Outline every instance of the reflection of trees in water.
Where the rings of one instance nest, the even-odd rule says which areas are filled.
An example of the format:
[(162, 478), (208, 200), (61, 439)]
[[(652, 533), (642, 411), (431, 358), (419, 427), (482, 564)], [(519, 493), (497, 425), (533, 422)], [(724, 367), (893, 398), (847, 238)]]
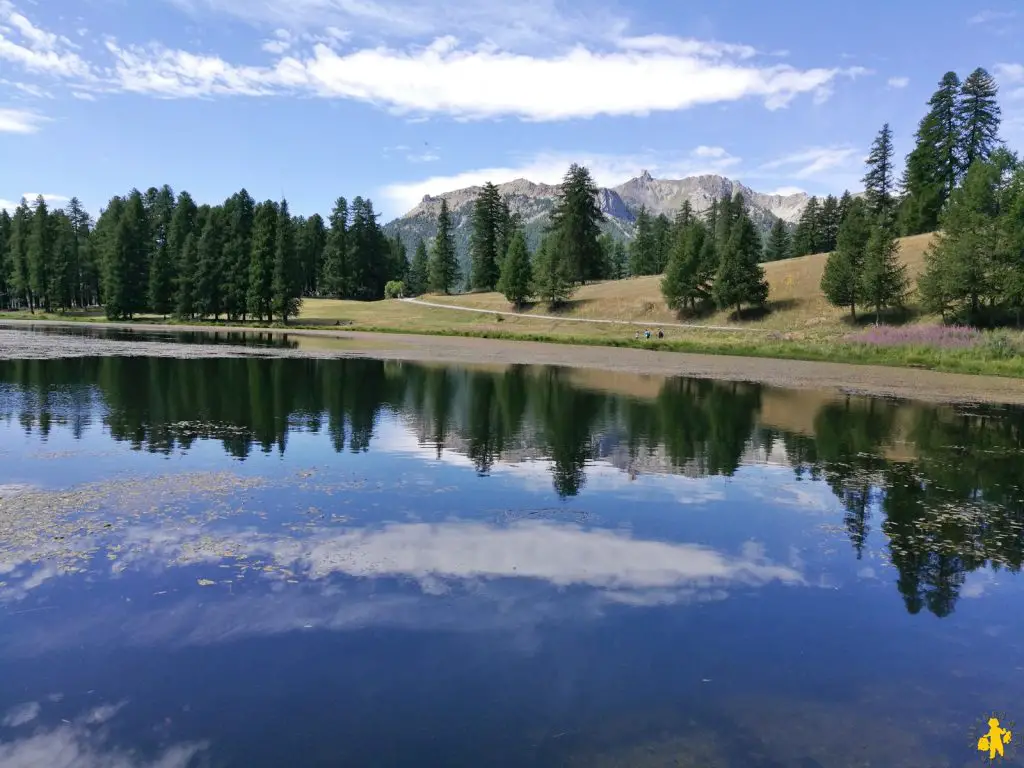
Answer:
[[(483, 476), (498, 462), (542, 456), (551, 460), (554, 489), (562, 498), (577, 495), (585, 485), (587, 464), (611, 452), (624, 451), (630, 472), (648, 462), (692, 476), (733, 475), (750, 452), (781, 445), (798, 478), (823, 479), (844, 507), (844, 522), (857, 557), (862, 556), (875, 514), (898, 573), (897, 585), (911, 613), (926, 608), (940, 617), (952, 611), (967, 573), (988, 566), (1019, 571), (1024, 561), (1024, 496), (1020, 469), (1024, 412), (992, 408), (958, 409), (903, 405), (889, 400), (852, 398), (822, 406), (814, 417), (813, 436), (759, 426), (763, 389), (756, 385), (688, 379), (668, 379), (655, 399), (640, 399), (574, 386), (566, 370), (517, 366), (495, 372), (357, 359), (236, 358), (190, 359), (108, 357), (59, 360), (0, 361), (0, 417), (46, 437), (59, 425), (78, 437), (98, 419), (114, 439), (157, 454), (187, 449), (200, 440), (218, 440), (229, 455), (244, 459), (254, 450), (285, 452), (289, 431), (326, 432), (335, 451), (367, 452), (382, 412), (396, 413), (415, 424), (422, 444), (464, 453)], [(912, 458), (886, 458), (899, 423), (917, 450)]]

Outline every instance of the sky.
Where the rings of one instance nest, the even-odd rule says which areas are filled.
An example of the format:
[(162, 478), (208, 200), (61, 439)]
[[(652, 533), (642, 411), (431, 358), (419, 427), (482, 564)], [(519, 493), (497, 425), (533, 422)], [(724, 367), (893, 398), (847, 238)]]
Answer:
[(1024, 8), (1013, 1), (920, 0), (813, 3), (806, 0), (633, 0), (479, 2), (461, 0), (0, 0), (0, 208), (40, 194), (58, 206), (75, 194), (95, 216), (111, 196), (166, 183), (202, 202), (217, 203), (244, 186), (256, 199), (287, 199), (295, 213), (328, 213), (336, 197), (369, 196), (385, 221), (409, 211), (426, 194), (517, 178), (556, 184), (572, 161), (588, 166), (599, 185), (617, 185), (647, 170), (659, 179), (718, 172), (760, 191), (823, 194), (859, 189), (867, 147), (884, 122), (891, 123), (900, 159), (910, 149), (917, 124), (943, 72), (987, 68), (1000, 82), (1005, 136), (1012, 148), (1024, 135)]

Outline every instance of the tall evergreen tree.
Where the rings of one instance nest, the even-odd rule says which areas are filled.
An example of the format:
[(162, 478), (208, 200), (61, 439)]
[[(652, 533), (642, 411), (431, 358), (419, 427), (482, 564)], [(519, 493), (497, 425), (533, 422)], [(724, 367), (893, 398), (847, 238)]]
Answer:
[(278, 215), (272, 283), (272, 311), (286, 325), (289, 319), (297, 315), (301, 304), (302, 280), (302, 271), (296, 244), (295, 226), (286, 200), (282, 200), (278, 208)]
[(344, 197), (339, 197), (335, 203), (329, 218), (329, 226), (324, 254), (323, 271), (321, 282), (323, 290), (327, 295), (337, 298), (347, 298), (351, 293), (351, 271), (349, 263), (349, 249), (348, 236), (349, 216), (348, 203)]
[(256, 206), (253, 225), (249, 265), (249, 282), (247, 300), (248, 313), (256, 320), (272, 320), (272, 287), (277, 241), (278, 212), (276, 203), (269, 199)]
[(71, 278), (75, 286), (74, 301), (77, 306), (84, 307), (100, 303), (100, 271), (91, 237), (92, 225), (91, 219), (78, 198), (73, 196), (65, 209), (75, 233), (74, 247), (70, 264)]
[(987, 161), (1001, 144), (998, 134), (1001, 118), (1001, 110), (997, 101), (998, 88), (993, 77), (984, 68), (977, 68), (962, 83), (958, 108), (958, 119), (961, 131), (961, 143), (960, 147), (962, 167), (966, 173), (976, 160)]
[(301, 267), (302, 277), (301, 281), (303, 294), (312, 296), (319, 293), (319, 282), (322, 274), (327, 240), (327, 228), (321, 214), (315, 213), (308, 218), (303, 220), (297, 228), (297, 245)]
[(29, 246), (32, 234), (32, 212), (26, 200), (22, 198), (12, 217), (10, 238), (8, 253), (10, 290), (16, 300), (15, 305), (27, 307), (30, 312), (34, 311), (29, 276)]
[(72, 264), (75, 257), (75, 246), (76, 234), (70, 219), (63, 210), (57, 209), (50, 214), (51, 255), (49, 265), (47, 291), (51, 304), (63, 312), (68, 310), (74, 303), (75, 286), (72, 275)]
[(790, 257), (790, 253), (791, 245), (789, 232), (785, 222), (781, 219), (777, 218), (773, 223), (764, 247), (764, 261), (769, 262), (782, 260)]
[(347, 238), (351, 278), (352, 298), (364, 300), (381, 299), (384, 295), (384, 288), (388, 278), (388, 264), (390, 260), (390, 247), (386, 237), (380, 227), (371, 200), (356, 196), (351, 203), (352, 219)]
[(508, 197), (504, 196), (500, 200), (498, 212), (497, 241), (496, 245), (499, 273), (504, 259), (511, 244), (512, 239), (521, 226), (521, 218), (518, 213), (512, 213)]
[(125, 250), (125, 301), (122, 305), (122, 310), (129, 319), (146, 309), (149, 265), (150, 239), (151, 229), (142, 193), (134, 188), (127, 198), (121, 217), (122, 231), (121, 245)]
[(849, 307), (852, 319), (856, 319), (856, 306), (862, 302), (860, 290), (862, 283), (861, 279), (868, 240), (872, 230), (864, 200), (854, 199), (850, 204), (846, 215), (839, 230), (836, 249), (830, 253), (825, 265), (820, 285), (821, 289), (829, 303), (837, 307)]
[(448, 295), (458, 283), (459, 275), (459, 269), (453, 233), (453, 225), (446, 200), (442, 199), (437, 222), (437, 232), (434, 239), (429, 268), (429, 290)]
[(929, 111), (921, 121), (915, 135), (915, 147), (907, 156), (903, 175), (900, 183), (903, 193), (900, 209), (900, 225), (904, 234), (911, 235), (935, 230), (943, 207), (956, 185), (959, 177), (961, 160), (958, 156), (960, 143), (959, 103), (961, 83), (955, 72), (946, 72), (929, 102)]
[(505, 297), (511, 303), (518, 309), (531, 297), (533, 280), (530, 259), (524, 235), (521, 231), (517, 231), (513, 237), (502, 265), (502, 271), (497, 288)]
[(556, 231), (545, 236), (534, 256), (532, 268), (535, 294), (553, 309), (558, 307), (570, 299), (575, 289), (572, 263), (559, 253), (557, 241), (563, 236)]
[(832, 195), (827, 195), (821, 206), (819, 217), (819, 232), (821, 240), (819, 247), (822, 252), (832, 252), (836, 246), (840, 222), (839, 207), (838, 200)]
[(225, 210), (221, 207), (216, 207), (211, 210), (198, 241), (196, 256), (197, 260), (194, 284), (194, 310), (201, 317), (212, 317), (216, 320), (224, 310), (225, 300), (225, 246), (228, 234)]
[(28, 268), (29, 288), (37, 306), (48, 312), (50, 308), (49, 281), (50, 262), (52, 255), (53, 235), (49, 212), (44, 199), (41, 195), (37, 197), (32, 215), (32, 224), (28, 247)]
[(766, 304), (769, 290), (760, 258), (762, 249), (759, 236), (741, 200), (738, 196), (730, 206), (731, 230), (721, 252), (719, 267), (714, 280), (713, 294), (716, 303), (720, 308), (735, 307), (739, 319), (742, 303), (762, 306)]
[(797, 257), (821, 252), (820, 247), (822, 238), (820, 232), (820, 205), (817, 197), (811, 196), (799, 220), (792, 239), (792, 256)]
[(474, 290), (492, 291), (499, 279), (499, 236), (502, 223), (501, 197), (497, 187), (490, 182), (485, 182), (474, 203), (471, 224), (470, 252), (471, 266), (470, 286)]
[[(848, 190), (845, 190), (839, 200), (838, 209), (839, 225), (841, 226), (847, 215), (855, 199)], [(838, 229), (837, 231), (837, 240), (838, 238)]]
[(654, 274), (660, 274), (665, 271), (672, 247), (672, 223), (665, 214), (660, 214), (652, 221), (652, 229), (655, 245)]
[(117, 234), (126, 199), (114, 195), (103, 210), (97, 220), (95, 228), (90, 239), (90, 246), (100, 273), (100, 288), (99, 295), (102, 299), (103, 306), (108, 316), (117, 317), (116, 310), (112, 311), (110, 305), (111, 296), (124, 290), (116, 283), (120, 281), (122, 270), (113, 268), (110, 261), (120, 259), (117, 247)]
[(654, 221), (645, 208), (641, 207), (636, 217), (634, 237), (629, 246), (630, 275), (637, 276), (655, 274), (656, 268), (658, 243), (654, 227)]
[(157, 314), (166, 315), (172, 311), (176, 278), (176, 260), (171, 250), (170, 235), (175, 209), (175, 198), (171, 188), (166, 185), (155, 193), (150, 213), (154, 239), (148, 278), (148, 304), (150, 309)]
[(892, 307), (902, 307), (907, 293), (909, 282), (906, 272), (906, 265), (899, 260), (900, 248), (892, 222), (883, 219), (873, 228), (867, 244), (860, 281), (860, 290), (864, 305), (874, 310), (876, 323), (880, 320), (880, 311)]
[[(198, 221), (198, 207), (188, 191), (182, 191), (177, 198), (167, 234), (168, 261), (172, 264), (170, 270), (174, 277), (173, 299), (170, 303), (174, 306), (177, 314), (179, 305), (189, 306), (190, 310), (193, 302), (195, 276), (184, 263), (184, 244), (189, 235), (194, 235), (195, 245), (198, 246), (198, 239), (201, 233)], [(183, 305), (179, 294), (187, 288), (189, 295), (188, 299)]]
[(182, 244), (178, 264), (178, 275), (175, 299), (175, 315), (181, 319), (190, 320), (195, 316), (197, 309), (196, 304), (197, 270), (199, 258), (198, 251), (200, 237), (193, 232), (188, 232)]
[(224, 263), (226, 279), (224, 302), (224, 309), (229, 318), (244, 320), (248, 311), (248, 303), (252, 233), (255, 213), (255, 202), (247, 190), (242, 189), (225, 202), (225, 221), (227, 233), (224, 249)]
[(426, 292), (428, 284), (429, 262), (427, 248), (425, 243), (421, 237), (417, 243), (409, 271), (407, 282), (407, 292), (412, 296), (417, 296)]
[(662, 294), (669, 308), (680, 313), (687, 308), (696, 309), (698, 303), (707, 299), (707, 286), (711, 271), (705, 268), (705, 245), (712, 240), (707, 226), (700, 220), (691, 216), (686, 223), (678, 227), (666, 271), (660, 285)]
[(574, 281), (583, 283), (599, 278), (601, 269), (600, 224), (605, 218), (596, 201), (598, 190), (587, 168), (573, 163), (563, 178), (550, 218), (548, 232), (556, 236), (549, 244), (554, 258), (566, 260)]
[(13, 307), (13, 298), (11, 294), (9, 282), (9, 274), (10, 268), (8, 251), (11, 235), (11, 218), (6, 209), (0, 207), (0, 309), (8, 309)]
[(628, 255), (626, 243), (620, 239), (614, 239), (612, 246), (610, 267), (611, 267), (610, 279), (623, 279), (629, 275)]
[(890, 218), (894, 212), (896, 186), (893, 161), (894, 151), (892, 141), (892, 130), (887, 122), (879, 132), (873, 142), (866, 162), (867, 171), (863, 179), (865, 190), (865, 196), (871, 215), (876, 218)]

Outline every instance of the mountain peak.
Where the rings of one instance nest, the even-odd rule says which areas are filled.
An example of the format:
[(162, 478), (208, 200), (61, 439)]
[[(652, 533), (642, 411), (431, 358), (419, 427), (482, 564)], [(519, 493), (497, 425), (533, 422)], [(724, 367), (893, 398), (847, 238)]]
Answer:
[(639, 180), (644, 181), (652, 181), (653, 178), (647, 169), (643, 169), (639, 177), (638, 176)]

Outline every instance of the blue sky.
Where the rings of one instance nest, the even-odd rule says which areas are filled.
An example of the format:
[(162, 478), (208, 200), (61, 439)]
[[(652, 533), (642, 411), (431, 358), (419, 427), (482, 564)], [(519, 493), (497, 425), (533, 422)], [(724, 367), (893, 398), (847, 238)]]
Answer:
[(759, 191), (798, 189), (821, 194), (857, 187), (867, 146), (884, 121), (892, 123), (902, 158), (927, 100), (944, 71), (985, 66), (997, 76), (1003, 92), (1004, 135), (1013, 146), (1024, 125), (1024, 10), (1013, 2), (883, 1), (813, 3), (806, 0), (699, 0), (563, 3), (552, 0), (518, 0), (512, 4), (451, 0), (0, 0), (0, 206), (40, 192), (56, 203), (77, 194), (94, 214), (114, 193), (166, 183), (205, 202), (218, 202), (244, 185), (257, 199), (287, 197), (297, 213), (327, 212), (336, 196), (369, 195), (386, 219), (405, 212), (423, 196), (490, 179), (556, 182), (571, 161), (588, 164), (599, 184), (618, 184), (646, 169), (659, 178), (713, 171), (742, 181)]

